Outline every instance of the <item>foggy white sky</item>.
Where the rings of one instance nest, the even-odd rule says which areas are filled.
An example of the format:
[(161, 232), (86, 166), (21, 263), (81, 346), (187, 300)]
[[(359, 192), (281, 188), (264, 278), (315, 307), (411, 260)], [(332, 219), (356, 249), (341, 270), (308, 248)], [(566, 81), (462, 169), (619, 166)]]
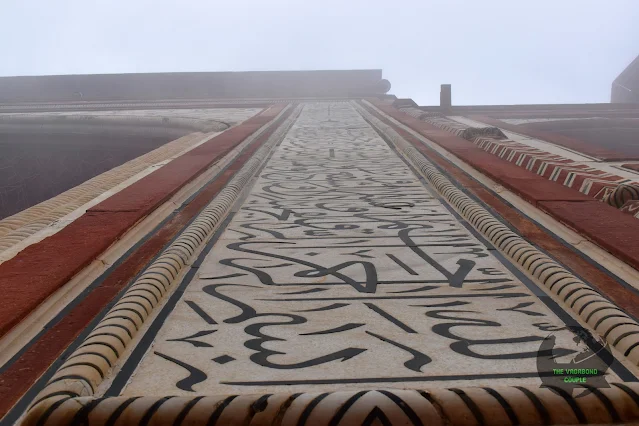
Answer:
[(381, 68), (392, 85), (391, 92), (399, 97), (410, 97), (421, 105), (439, 104), (439, 84), (452, 83), (454, 104), (570, 103), (609, 102), (611, 81), (639, 54), (639, 0), (413, 0), (314, 0), (220, 1), (190, 0), (0, 0), (0, 75), (26, 75), (145, 72), (343, 69)]

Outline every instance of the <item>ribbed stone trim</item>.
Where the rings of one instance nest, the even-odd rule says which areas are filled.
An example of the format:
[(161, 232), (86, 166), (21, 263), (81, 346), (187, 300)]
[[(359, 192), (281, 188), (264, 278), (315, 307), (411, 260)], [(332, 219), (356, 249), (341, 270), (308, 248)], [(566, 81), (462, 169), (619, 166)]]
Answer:
[(206, 243), (250, 180), (266, 159), (273, 148), (285, 135), (301, 111), (301, 107), (297, 107), (293, 113), (289, 116), (245, 164), (242, 168), (186, 229), (140, 276), (130, 287), (75, 351), (66, 360), (35, 399), (31, 409), (37, 406), (45, 411), (57, 405), (60, 395), (79, 397), (94, 395), (100, 383), (107, 376), (120, 357), (135, 338), (145, 321), (160, 304), (183, 271), (193, 260), (199, 251)]
[(431, 163), (416, 149), (393, 129), (378, 119), (357, 103), (352, 103), (365, 118), (381, 131), (393, 145), (428, 181), (466, 220), (507, 256), (530, 273), (537, 284), (546, 288), (560, 301), (626, 357), (635, 365), (639, 365), (639, 324), (624, 312), (561, 265), (547, 256), (520, 236), (513, 232), (479, 204), (467, 196), (455, 186)]
[(22, 424), (26, 426), (69, 425), (102, 426), (111, 425), (271, 425), (275, 426), (334, 425), (475, 425), (492, 426), (523, 425), (629, 424), (639, 421), (639, 385), (634, 383), (614, 384), (609, 388), (594, 389), (577, 398), (554, 390), (529, 387), (471, 388), (404, 390), (398, 389), (344, 392), (226, 396), (167, 397), (143, 397), (79, 398), (61, 394), (52, 398), (54, 403), (34, 408)]

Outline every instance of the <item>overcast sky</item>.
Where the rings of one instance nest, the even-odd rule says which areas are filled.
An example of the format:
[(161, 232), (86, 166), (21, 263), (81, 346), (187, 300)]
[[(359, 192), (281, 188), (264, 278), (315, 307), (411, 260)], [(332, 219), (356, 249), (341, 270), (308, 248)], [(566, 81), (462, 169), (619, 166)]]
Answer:
[(391, 92), (399, 97), (410, 97), (421, 105), (439, 104), (439, 84), (452, 83), (454, 104), (573, 103), (609, 102), (611, 81), (639, 54), (639, 0), (415, 0), (335, 0), (192, 1), (186, 0), (0, 0), (0, 76), (23, 75), (194, 71), (292, 70), (381, 68), (392, 85)]

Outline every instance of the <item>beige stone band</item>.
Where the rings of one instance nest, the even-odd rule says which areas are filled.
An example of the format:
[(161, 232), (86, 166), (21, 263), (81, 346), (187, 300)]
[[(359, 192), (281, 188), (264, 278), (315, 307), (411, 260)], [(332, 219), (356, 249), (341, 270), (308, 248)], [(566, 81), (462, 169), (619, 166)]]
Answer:
[[(244, 188), (266, 159), (273, 148), (285, 135), (301, 110), (298, 106), (295, 111), (290, 115), (244, 165), (242, 168), (186, 229), (137, 279), (53, 376), (42, 391), (36, 397), (32, 406), (51, 407), (60, 396), (75, 397), (94, 395), (99, 385), (108, 374), (135, 338), (138, 331), (174, 285), (182, 277), (187, 265), (191, 263), (213, 234), (217, 226), (221, 222)], [(282, 114), (294, 107), (283, 109)]]
[(0, 253), (48, 226), (87, 203), (149, 167), (172, 158), (208, 139), (218, 133), (206, 135), (197, 131), (168, 143), (152, 151), (90, 179), (83, 183), (56, 196), (4, 219), (0, 221)]
[(227, 396), (161, 397), (73, 398), (61, 395), (54, 397), (54, 403), (36, 407), (28, 415), (22, 425), (83, 425), (92, 426), (147, 425), (151, 426), (210, 425), (280, 425), (284, 426), (325, 425), (472, 425), (496, 426), (511, 425), (634, 424), (639, 421), (639, 384), (614, 384), (609, 388), (592, 388), (582, 396), (574, 397), (562, 390), (519, 387), (415, 390), (378, 390), (351, 392)]
[[(372, 125), (379, 129), (394, 146), (465, 219), (510, 259), (529, 273), (537, 284), (546, 288), (560, 301), (635, 365), (639, 365), (639, 324), (623, 311), (562, 266), (512, 231), (479, 204), (466, 195), (449, 181), (445, 176), (416, 149), (389, 126), (375, 117), (357, 103), (352, 104)], [(367, 105), (384, 115), (372, 105)]]

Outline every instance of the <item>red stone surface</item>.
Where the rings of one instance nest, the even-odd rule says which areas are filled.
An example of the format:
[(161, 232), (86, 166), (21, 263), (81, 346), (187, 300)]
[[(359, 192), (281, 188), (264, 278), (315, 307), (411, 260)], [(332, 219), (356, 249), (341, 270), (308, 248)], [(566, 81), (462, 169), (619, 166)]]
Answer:
[[(639, 171), (639, 163), (634, 163), (636, 164), (623, 164), (622, 167), (632, 170)], [(639, 175), (638, 178), (639, 180)]]
[[(539, 206), (556, 219), (566, 224), (635, 268), (639, 269), (639, 223), (636, 219), (613, 208), (553, 181), (549, 181), (496, 156), (492, 156), (492, 162), (483, 161), (485, 151), (473, 144), (449, 133), (445, 135), (434, 131), (433, 126), (417, 119), (375, 99), (370, 99), (371, 103), (390, 116), (453, 153), (499, 183), (519, 194), (526, 200)], [(529, 179), (512, 178), (517, 174), (509, 175), (511, 167), (529, 174)], [(461, 141), (465, 141), (470, 146), (463, 150)], [(434, 154), (427, 154), (427, 158), (432, 158)], [(409, 134), (402, 131), (403, 136)]]
[(443, 147), (491, 178), (524, 198), (533, 204), (543, 200), (553, 200), (589, 201), (593, 199), (575, 190), (556, 183), (485, 151), (471, 142), (401, 112), (390, 106), (377, 106), (388, 114), (414, 129), (427, 138)]
[(453, 107), (453, 115), (494, 117), (499, 119), (508, 118), (524, 119), (545, 118), (585, 118), (598, 117), (621, 118), (635, 118), (639, 117), (639, 108), (635, 105), (623, 105), (621, 109), (615, 109), (618, 105), (613, 107), (608, 103), (606, 104), (599, 104), (593, 107), (594, 104), (586, 105), (591, 108), (584, 108), (585, 104), (578, 105), (579, 108), (573, 108), (573, 105), (560, 104), (550, 105), (553, 108), (536, 110), (530, 109), (523, 109), (517, 112), (512, 108), (521, 107), (537, 107), (537, 105), (532, 105), (516, 106), (510, 105), (502, 107), (504, 109), (493, 108), (482, 106)]
[(177, 159), (95, 206), (84, 215), (57, 233), (27, 248), (8, 261), (0, 264), (0, 292), (3, 296), (3, 308), (0, 312), (0, 337), (7, 332), (55, 291), (65, 284), (73, 276), (92, 261), (136, 223), (169, 198), (181, 187), (199, 175), (210, 165), (221, 158), (249, 135), (274, 118), (286, 105), (275, 106), (214, 138), (184, 156)]
[(2, 308), (0, 312), (0, 336), (7, 332), (55, 291), (96, 258), (140, 219), (136, 212), (99, 212), (85, 214), (61, 231), (36, 244), (29, 246), (12, 259), (0, 264), (0, 292), (2, 296)]
[(13, 405), (46, 370), (49, 366), (103, 308), (141, 271), (143, 267), (159, 253), (165, 245), (187, 225), (191, 219), (205, 207), (241, 168), (286, 117), (290, 114), (290, 110), (261, 135), (213, 182), (204, 188), (194, 199), (133, 253), (96, 288), (61, 320), (26, 350), (14, 364), (0, 375), (0, 418), (4, 416)]
[(218, 160), (227, 154), (242, 141), (252, 134), (260, 127), (272, 120), (282, 110), (285, 105), (273, 107), (233, 128), (215, 137), (211, 140), (190, 151), (128, 187), (93, 207), (89, 211), (138, 211), (145, 215), (156, 208), (167, 200), (184, 185), (196, 177)]
[(581, 139), (560, 134), (545, 130), (541, 130), (523, 125), (514, 125), (491, 117), (475, 115), (471, 115), (470, 118), (488, 124), (531, 137), (543, 140), (601, 160), (616, 161), (639, 159), (639, 148), (629, 150), (618, 145), (618, 151), (610, 147), (610, 144), (605, 141), (598, 143), (587, 142)]
[(598, 201), (577, 202), (563, 201), (543, 201), (539, 203), (540, 208), (570, 227), (582, 234), (622, 260), (637, 268), (639, 264), (639, 221), (633, 217)]
[[(535, 118), (574, 118), (581, 117), (586, 118), (590, 117), (633, 118), (639, 117), (639, 104), (628, 104), (592, 103), (590, 104), (533, 104), (511, 105), (481, 105), (464, 106), (456, 105), (452, 106), (452, 115), (459, 116), (468, 116), (473, 114), (501, 118), (520, 118), (524, 119)], [(440, 112), (440, 106), (422, 107), (420, 109), (426, 112)], [(403, 107), (404, 105), (398, 106), (398, 100), (394, 100), (391, 104), (397, 108)], [(407, 100), (411, 102), (408, 106), (416, 106), (411, 100)]]
[[(507, 204), (487, 189), (480, 183), (470, 177), (455, 165), (424, 144), (404, 130), (396, 126), (381, 116), (372, 111), (379, 119), (390, 125), (404, 138), (411, 143), (431, 161), (443, 169), (453, 181), (456, 181), (458, 185), (473, 193), (486, 204), (493, 214), (499, 215), (514, 227), (520, 235), (532, 243), (545, 250), (559, 262), (576, 272), (596, 289), (607, 296), (616, 304), (631, 315), (639, 318), (639, 296), (626, 288), (614, 279), (563, 244), (551, 234), (541, 228), (516, 209)], [(572, 203), (578, 207), (582, 202)], [(594, 203), (590, 199), (587, 203)]]
[(532, 204), (537, 206), (541, 201), (554, 200), (577, 201), (592, 201), (592, 198), (573, 189), (543, 178), (543, 177), (531, 179), (529, 178), (516, 178), (508, 176), (501, 176), (498, 180), (506, 187), (512, 190)]
[(594, 152), (602, 148), (614, 152), (616, 156), (628, 159), (639, 159), (639, 146), (637, 142), (639, 137), (639, 120), (622, 118), (601, 118), (597, 117), (584, 120), (558, 120), (527, 123), (521, 126), (528, 130), (547, 132), (583, 141), (588, 148)]

